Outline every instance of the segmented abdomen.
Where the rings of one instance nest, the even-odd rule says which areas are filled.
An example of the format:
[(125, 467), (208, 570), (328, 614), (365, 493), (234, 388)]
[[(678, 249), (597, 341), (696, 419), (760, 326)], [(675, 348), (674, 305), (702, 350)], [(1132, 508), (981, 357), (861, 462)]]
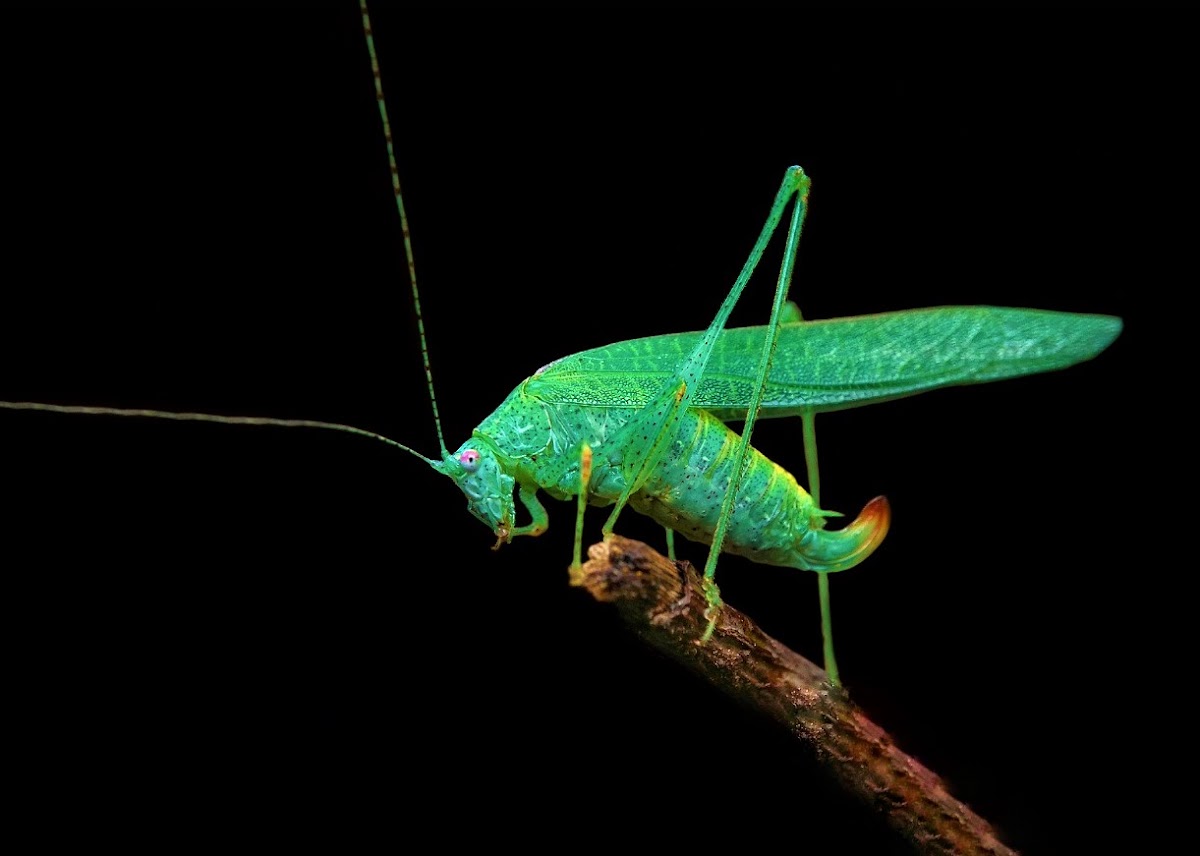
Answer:
[[(642, 489), (629, 500), (632, 507), (694, 541), (707, 544), (712, 541), (725, 495), (732, 478), (740, 436), (706, 411), (693, 410), (685, 414), (677, 437)], [(815, 508), (811, 498), (791, 474), (752, 447), (747, 450), (747, 465), (732, 511), (723, 550), (750, 558), (756, 562), (804, 569), (808, 566), (799, 551), (813, 528)]]

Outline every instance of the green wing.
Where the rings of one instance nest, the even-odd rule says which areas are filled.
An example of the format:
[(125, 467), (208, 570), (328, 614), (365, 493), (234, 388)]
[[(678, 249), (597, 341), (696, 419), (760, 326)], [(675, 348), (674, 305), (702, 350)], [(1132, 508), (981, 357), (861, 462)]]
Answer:
[[(1092, 358), (1105, 349), (1120, 333), (1122, 321), (1111, 316), (983, 306), (951, 306), (788, 324), (781, 327), (778, 346), (763, 403), (762, 417), (791, 415), (808, 408), (820, 412), (861, 406), (951, 385), (984, 382), (1061, 369)], [(602, 407), (642, 407), (676, 375), (677, 368), (691, 351), (700, 333), (692, 332), (629, 340), (567, 356), (544, 368), (527, 382), (526, 390), (549, 402)], [(728, 329), (722, 334), (706, 370), (694, 405), (727, 420), (744, 419), (766, 326)]]

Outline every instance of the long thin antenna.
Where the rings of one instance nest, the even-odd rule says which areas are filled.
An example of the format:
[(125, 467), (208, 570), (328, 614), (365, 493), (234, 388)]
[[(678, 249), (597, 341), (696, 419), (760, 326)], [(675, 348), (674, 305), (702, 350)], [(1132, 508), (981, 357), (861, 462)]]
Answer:
[(374, 43), (371, 23), (366, 0), (359, 0), (364, 34), (370, 59), (378, 107), (382, 122), (394, 196), (399, 214), (416, 318), (424, 368), (438, 440), (443, 458), (449, 456), (444, 440), (433, 384), (431, 367), (419, 297), (411, 239), (400, 186), (391, 130), (383, 91), (380, 67)]
[(194, 412), (179, 412), (148, 409), (134, 409), (50, 404), (35, 402), (20, 402), (0, 401), (0, 409), (36, 411), (55, 413), (148, 418), (195, 422), (204, 422), (235, 425), (248, 425), (335, 430), (373, 439), (408, 452), (437, 467), (441, 462), (430, 459), (409, 447), (385, 436), (349, 425), (314, 420), (284, 419), (265, 417), (231, 416)]

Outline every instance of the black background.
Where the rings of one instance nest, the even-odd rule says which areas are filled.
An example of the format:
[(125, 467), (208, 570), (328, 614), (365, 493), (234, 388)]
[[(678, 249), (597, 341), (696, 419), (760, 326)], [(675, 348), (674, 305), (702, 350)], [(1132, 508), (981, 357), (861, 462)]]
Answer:
[[(814, 184), (793, 295), (813, 319), (950, 303), (1028, 306), (1123, 315), (1127, 330), (1107, 353), (1067, 372), (944, 392), (819, 419), (825, 504), (852, 514), (877, 493), (891, 498), (894, 529), (871, 561), (832, 580), (840, 665), (855, 700), (1023, 851), (1078, 852), (1124, 831), (1147, 835), (1146, 788), (1133, 772), (1160, 651), (1146, 641), (1183, 563), (1169, 552), (1186, 530), (1139, 477), (1187, 474), (1153, 462), (1171, 443), (1151, 428), (1162, 416), (1165, 333), (1150, 332), (1194, 276), (1181, 267), (1185, 82), (1181, 25), (1123, 11), (1006, 12), (584, 9), (422, 12), (380, 6), (376, 26), (447, 442), (453, 449), (517, 382), (551, 359), (608, 341), (705, 326), (747, 254), (786, 165), (802, 163)], [(497, 552), (455, 488), (415, 460), (365, 440), (329, 433), (2, 413), (7, 692), (25, 808), (46, 827), (122, 837), (248, 834), (266, 843), (307, 841), (318, 829), (398, 843), (414, 835), (533, 844), (628, 841), (632, 818), (650, 827), (640, 840), (703, 847), (736, 833), (742, 846), (890, 853), (891, 836), (831, 786), (793, 742), (638, 645), (607, 610), (566, 585), (573, 507), (551, 503), (551, 532)], [(320, 6), (27, 11), (4, 26), (2, 399), (339, 420), (436, 452), (375, 102), (354, 4)], [(718, 574), (726, 597), (800, 652), (820, 657), (815, 578), (727, 559)], [(796, 473), (804, 469), (798, 421), (763, 423), (755, 444)], [(733, 320), (760, 324), (766, 315), (778, 245)], [(623, 531), (653, 540), (656, 530), (626, 514)]]

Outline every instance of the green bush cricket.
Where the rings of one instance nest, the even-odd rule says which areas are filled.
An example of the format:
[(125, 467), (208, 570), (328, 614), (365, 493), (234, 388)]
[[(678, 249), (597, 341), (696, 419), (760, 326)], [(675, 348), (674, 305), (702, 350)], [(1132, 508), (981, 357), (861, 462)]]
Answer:
[[(468, 495), (472, 512), (485, 521), (500, 541), (545, 531), (548, 519), (535, 494), (540, 488), (563, 500), (581, 494), (577, 485), (584, 448), (605, 458), (603, 466), (595, 465), (587, 494), (595, 504), (624, 506), (625, 502), (704, 543), (731, 535), (727, 547), (757, 560), (819, 571), (826, 663), (832, 681), (839, 682), (833, 658), (826, 573), (855, 566), (879, 544), (887, 527), (887, 504), (875, 500), (859, 523), (838, 531), (823, 528), (829, 512), (820, 510), (813, 420), (817, 412), (847, 408), (947, 385), (996, 379), (1064, 367), (1098, 354), (1119, 332), (1119, 322), (1109, 317), (970, 307), (917, 311), (809, 324), (782, 321), (805, 208), (795, 206), (771, 320), (766, 327), (720, 333), (766, 244), (794, 198), (807, 196), (807, 179), (794, 168), (788, 172), (755, 251), (702, 344), (687, 334), (620, 343), (553, 362), (524, 385), (538, 411), (558, 410), (551, 435), (539, 434), (527, 412), (498, 412), (481, 424), (481, 437), (429, 461), (442, 473), (453, 476)], [(719, 425), (721, 420), (739, 421), (763, 403), (762, 416), (800, 416), (812, 499), (787, 474), (749, 448), (749, 425), (743, 442)], [(769, 514), (724, 488), (745, 459), (743, 493), (765, 496)], [(769, 377), (767, 355), (776, 330), (783, 333), (783, 356)], [(681, 493), (678, 486), (708, 477), (703, 501)], [(776, 532), (751, 522), (756, 516), (784, 526), (794, 546)], [(513, 494), (517, 488), (523, 505), (534, 517), (520, 525)], [(705, 387), (716, 378), (739, 389), (716, 394)], [(706, 579), (714, 579), (717, 551), (712, 550), (706, 565)], [(588, 361), (605, 365), (599, 378), (587, 368)], [(693, 422), (693, 414), (715, 413), (718, 418)], [(605, 425), (599, 432), (583, 430), (583, 422)], [(283, 424), (289, 421), (253, 418), (241, 421)], [(604, 390), (621, 389), (619, 405)], [(682, 429), (699, 443), (678, 441)], [(604, 529), (612, 532), (617, 517), (614, 511)], [(575, 548), (578, 562), (581, 534), (577, 526)], [(782, 518), (777, 509), (794, 505)], [(702, 451), (706, 443), (722, 452)], [(720, 605), (713, 587), (712, 607)]]

